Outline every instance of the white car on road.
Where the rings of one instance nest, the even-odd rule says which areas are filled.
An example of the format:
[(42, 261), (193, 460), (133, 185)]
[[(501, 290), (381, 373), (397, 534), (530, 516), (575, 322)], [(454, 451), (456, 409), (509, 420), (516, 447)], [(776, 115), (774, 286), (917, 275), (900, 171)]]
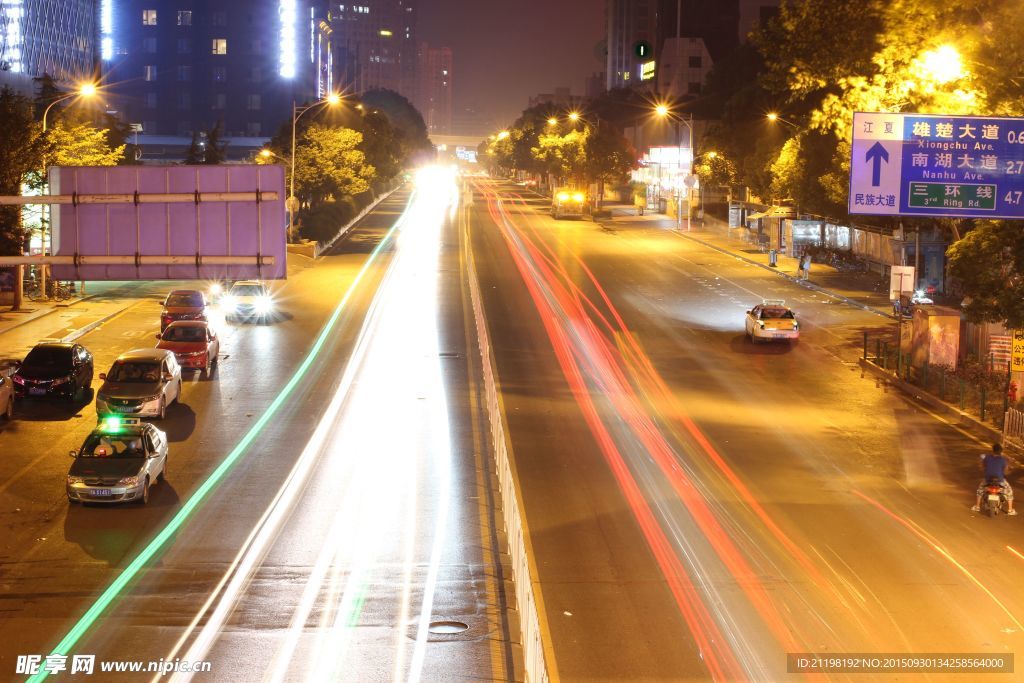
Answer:
[(755, 344), (761, 341), (781, 340), (794, 341), (799, 338), (799, 324), (790, 308), (786, 307), (784, 300), (774, 299), (767, 299), (746, 313), (745, 326), (746, 333)]
[(99, 378), (104, 381), (96, 396), (96, 413), (101, 418), (112, 415), (164, 418), (169, 405), (180, 399), (182, 382), (181, 369), (172, 351), (163, 348), (133, 350), (120, 355), (115, 361), (108, 373), (100, 374)]
[(261, 322), (272, 320), (276, 314), (275, 302), (267, 285), (262, 282), (253, 280), (242, 280), (234, 283), (228, 292), (220, 299), (220, 305), (226, 319), (254, 320)]

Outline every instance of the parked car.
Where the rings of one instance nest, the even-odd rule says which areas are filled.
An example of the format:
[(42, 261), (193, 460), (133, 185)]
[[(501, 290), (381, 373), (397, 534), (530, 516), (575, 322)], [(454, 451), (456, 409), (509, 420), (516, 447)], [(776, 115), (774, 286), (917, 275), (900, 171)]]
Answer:
[(163, 419), (166, 415), (166, 407), (180, 399), (182, 381), (180, 367), (173, 352), (165, 349), (138, 349), (121, 354), (114, 362), (109, 372), (98, 375), (103, 382), (97, 393), (96, 404), (97, 415), (101, 418), (112, 415), (125, 415)]
[(157, 348), (172, 351), (182, 369), (197, 369), (205, 372), (211, 370), (217, 363), (219, 352), (219, 337), (206, 321), (177, 321), (170, 324), (163, 332), (156, 335), (158, 341)]
[(79, 399), (81, 395), (91, 387), (94, 369), (93, 356), (85, 347), (76, 343), (53, 341), (37, 343), (18, 367), (12, 378), (16, 398), (59, 398), (71, 402)]
[(14, 404), (14, 396), (13, 381), (7, 375), (0, 375), (0, 415), (5, 421), (9, 421), (13, 418)]
[(276, 314), (275, 303), (268, 287), (262, 282), (251, 280), (242, 280), (234, 283), (229, 291), (221, 300), (220, 304), (226, 319), (254, 320), (260, 322), (271, 320)]
[(86, 438), (81, 448), (70, 452), (70, 456), (75, 459), (68, 473), (66, 487), (69, 502), (112, 503), (133, 501), (143, 504), (148, 503), (150, 484), (165, 480), (168, 450), (168, 440), (163, 431), (136, 418), (113, 418), (104, 419)]
[(174, 290), (166, 297), (161, 314), (161, 330), (165, 329), (170, 323), (180, 320), (207, 320), (207, 300), (203, 292), (196, 290)]

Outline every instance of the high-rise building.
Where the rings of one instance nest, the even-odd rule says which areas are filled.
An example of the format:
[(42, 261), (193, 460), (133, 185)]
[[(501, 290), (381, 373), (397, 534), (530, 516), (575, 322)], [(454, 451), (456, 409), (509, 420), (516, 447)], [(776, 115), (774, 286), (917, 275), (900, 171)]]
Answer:
[(417, 88), (418, 56), (417, 27), (417, 0), (356, 0), (357, 4), (332, 4), (330, 12), (331, 39), (336, 81), (344, 91), (358, 93), (373, 89), (388, 89), (398, 92), (414, 102), (419, 100)]
[(452, 129), (453, 102), (453, 56), (450, 48), (432, 48), (423, 42), (420, 49), (420, 69), (419, 100), (417, 105), (423, 116), (429, 134), (450, 134)]
[(110, 28), (109, 42), (104, 42), (104, 55), (113, 100), (128, 122), (140, 125), (145, 135), (190, 137), (194, 132), (208, 130), (219, 123), (228, 138), (268, 138), (290, 119), (292, 102), (316, 99), (323, 89), (324, 71), (318, 69), (318, 60), (330, 59), (323, 53), (323, 25), (326, 19), (326, 4), (318, 0), (121, 0), (113, 4), (112, 14), (103, 23)]
[(608, 0), (606, 4), (607, 49), (606, 84), (608, 89), (632, 86), (640, 80), (640, 65), (654, 60), (654, 55), (657, 48), (658, 0)]
[(0, 82), (31, 95), (33, 85), (32, 78), (49, 73), (60, 85), (71, 86), (81, 81), (95, 79), (98, 75), (101, 30), (100, 21), (101, 10), (109, 13), (112, 0), (14, 0), (0, 0)]

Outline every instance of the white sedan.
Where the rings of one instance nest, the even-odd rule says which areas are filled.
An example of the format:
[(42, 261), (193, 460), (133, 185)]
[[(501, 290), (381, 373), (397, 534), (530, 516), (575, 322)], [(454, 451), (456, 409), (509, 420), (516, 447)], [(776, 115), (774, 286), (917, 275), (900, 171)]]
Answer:
[(792, 310), (786, 307), (783, 300), (768, 300), (746, 312), (745, 327), (746, 333), (754, 343), (764, 340), (780, 340), (794, 341), (799, 338), (799, 324)]

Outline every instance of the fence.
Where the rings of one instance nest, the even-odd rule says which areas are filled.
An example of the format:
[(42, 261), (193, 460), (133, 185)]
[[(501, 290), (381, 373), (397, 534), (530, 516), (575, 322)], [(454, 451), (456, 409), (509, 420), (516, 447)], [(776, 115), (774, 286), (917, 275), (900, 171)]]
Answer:
[(1013, 440), (1019, 445), (1024, 444), (1024, 411), (1011, 407), (1005, 411), (1003, 429), (1004, 439)]
[(904, 381), (941, 400), (998, 428), (1003, 428), (1010, 409), (1008, 397), (1010, 375), (991, 359), (984, 362), (962, 362), (957, 368), (931, 365), (927, 362), (912, 365), (909, 353), (899, 353), (896, 335), (894, 331), (871, 336), (867, 331), (863, 335), (863, 358)]

